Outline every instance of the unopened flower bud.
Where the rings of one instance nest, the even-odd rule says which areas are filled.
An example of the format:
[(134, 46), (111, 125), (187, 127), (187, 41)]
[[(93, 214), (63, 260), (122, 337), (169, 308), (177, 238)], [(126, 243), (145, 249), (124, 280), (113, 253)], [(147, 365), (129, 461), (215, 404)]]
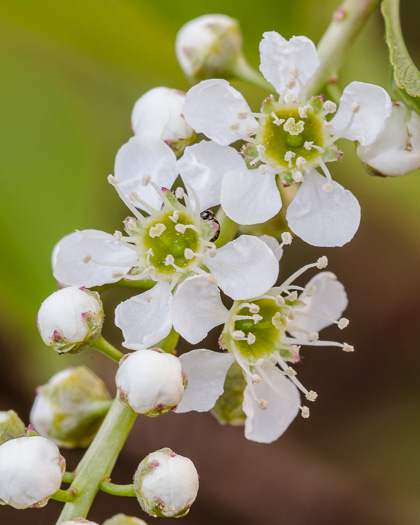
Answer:
[(132, 517), (124, 515), (125, 514), (120, 513), (107, 520), (102, 524), (105, 525), (147, 525), (146, 522), (136, 517)]
[(8, 411), (0, 411), (0, 445), (11, 439), (22, 437), (25, 433), (25, 425), (14, 410), (10, 410)]
[(39, 436), (23, 437), (10, 440), (0, 446), (0, 501), (16, 508), (21, 509), (33, 506), (40, 507), (45, 505), (50, 497), (60, 488), (63, 473), (65, 469), (65, 462), (56, 445), (46, 438)]
[(54, 375), (47, 384), (39, 388), (30, 416), (31, 423), (40, 434), (53, 440), (57, 445), (68, 448), (77, 447), (85, 447), (89, 445), (97, 431), (111, 404), (110, 397), (102, 380), (85, 367), (77, 367), (64, 370)]
[(72, 520), (66, 521), (62, 521), (64, 522), (60, 525), (80, 525), (82, 522), (82, 524), (99, 525), (94, 521), (90, 521), (85, 518), (73, 518)]
[(413, 111), (408, 110), (402, 103), (393, 104), (391, 115), (386, 122), (384, 129), (378, 136), (373, 143), (366, 146), (359, 145), (357, 149), (357, 154), (370, 173), (382, 176), (400, 176), (408, 174), (420, 167), (420, 116)]
[(231, 71), (233, 65), (243, 60), (242, 49), (242, 35), (237, 21), (225, 15), (216, 14), (212, 15), (205, 15), (192, 20), (183, 26), (178, 33), (176, 40), (175, 49), (179, 63), (186, 76), (198, 80), (232, 76)]
[(187, 380), (182, 368), (181, 363), (177, 357), (159, 350), (140, 350), (126, 356), (122, 361), (116, 376), (116, 382), (120, 400), (134, 411), (151, 417), (155, 417), (175, 408), (181, 400), (187, 384)]
[(175, 454), (170, 448), (163, 448), (147, 456), (140, 464), (134, 476), (134, 487), (139, 502), (143, 510), (153, 517), (180, 517), (185, 515), (189, 510), (197, 495), (199, 484), (197, 471), (191, 459)]
[(144, 135), (155, 136), (162, 140), (170, 146), (179, 157), (185, 148), (185, 147), (193, 143), (196, 135), (194, 131), (186, 122), (182, 113), (185, 95), (182, 91), (165, 87), (156, 87), (147, 92), (138, 99), (134, 106), (131, 117), (131, 123), (133, 131), (136, 135)]
[(70, 286), (57, 291), (47, 298), (41, 305), (37, 318), (37, 323), (40, 334), (45, 343), (59, 353), (76, 353), (83, 350), (95, 341), (101, 332), (104, 314), (102, 304), (98, 293), (82, 288)]

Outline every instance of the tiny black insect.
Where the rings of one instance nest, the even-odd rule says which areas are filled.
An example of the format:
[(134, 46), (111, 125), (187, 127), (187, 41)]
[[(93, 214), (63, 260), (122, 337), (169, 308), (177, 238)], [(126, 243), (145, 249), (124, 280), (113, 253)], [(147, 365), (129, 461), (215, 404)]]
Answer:
[(203, 220), (211, 222), (213, 226), (214, 232), (213, 237), (209, 240), (212, 242), (216, 241), (218, 238), (220, 234), (220, 225), (214, 213), (210, 210), (204, 210), (204, 211), (200, 213), (200, 216)]

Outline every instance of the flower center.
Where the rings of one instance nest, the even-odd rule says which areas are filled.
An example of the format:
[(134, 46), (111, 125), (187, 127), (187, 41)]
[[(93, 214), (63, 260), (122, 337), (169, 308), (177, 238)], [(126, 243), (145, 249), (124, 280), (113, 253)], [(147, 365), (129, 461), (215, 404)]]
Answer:
[(171, 281), (176, 280), (199, 267), (206, 252), (214, 245), (210, 242), (214, 235), (214, 227), (212, 223), (203, 219), (189, 207), (182, 205), (172, 193), (165, 191), (165, 198), (164, 205), (160, 212), (155, 213), (141, 221), (135, 221), (135, 227), (126, 228), (127, 232), (135, 240), (135, 244), (139, 258), (139, 270), (143, 275), (146, 271), (155, 281)]

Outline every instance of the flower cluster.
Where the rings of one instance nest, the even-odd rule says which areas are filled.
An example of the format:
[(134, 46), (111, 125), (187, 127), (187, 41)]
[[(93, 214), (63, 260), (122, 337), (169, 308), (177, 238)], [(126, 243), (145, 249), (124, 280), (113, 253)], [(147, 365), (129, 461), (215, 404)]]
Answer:
[[(320, 330), (333, 324), (343, 331), (350, 323), (343, 315), (348, 303), (346, 292), (334, 273), (324, 271), (329, 263), (325, 255), (278, 281), (285, 247), (292, 243), (292, 232), (311, 245), (326, 247), (342, 246), (353, 238), (361, 220), (358, 200), (333, 179), (327, 164), (341, 160), (340, 138), (356, 142), (358, 156), (375, 174), (400, 175), (420, 166), (420, 117), (392, 99), (382, 87), (357, 81), (349, 83), (336, 103), (311, 90), (320, 62), (314, 43), (303, 35), (287, 40), (274, 31), (264, 33), (260, 46), (260, 81), (270, 88), (257, 112), (252, 111), (242, 95), (227, 82), (247, 66), (241, 49), (242, 39), (237, 22), (223, 15), (209, 15), (190, 22), (180, 30), (176, 44), (177, 57), (188, 78), (202, 81), (185, 92), (160, 86), (142, 95), (133, 108), (131, 123), (134, 134), (117, 152), (114, 173), (107, 178), (129, 211), (121, 229), (111, 233), (90, 229), (69, 233), (53, 249), (53, 273), (61, 288), (42, 303), (36, 320), (43, 342), (59, 353), (77, 353), (93, 347), (120, 363), (115, 376), (116, 397), (113, 403), (101, 379), (84, 367), (69, 368), (55, 375), (37, 393), (28, 430), (13, 411), (0, 413), (0, 503), (20, 508), (44, 505), (52, 496), (75, 505), (63, 513), (64, 524), (95, 523), (84, 518), (92, 501), (80, 503), (99, 489), (115, 494), (136, 496), (142, 509), (153, 517), (184, 517), (198, 494), (198, 475), (192, 461), (165, 447), (150, 454), (138, 465), (132, 485), (115, 486), (109, 477), (121, 446), (138, 414), (153, 418), (171, 411), (178, 413), (214, 411), (220, 421), (245, 424), (245, 438), (267, 444), (279, 438), (298, 414), (307, 419), (318, 394), (301, 383), (297, 371), (303, 347), (332, 346), (351, 353), (354, 347), (346, 342), (320, 339)], [(122, 330), (123, 347), (132, 352), (122, 353), (103, 338), (104, 309), (99, 293), (102, 287), (127, 286), (140, 290), (115, 308), (115, 325)], [(57, 447), (91, 447), (74, 473), (63, 476), (65, 462)], [(195, 348), (176, 357), (179, 337), (196, 346), (219, 326), (219, 349)], [(285, 204), (288, 229), (279, 229), (280, 220), (271, 222), (271, 235), (256, 235), (258, 226), (276, 217)], [(103, 525), (145, 524), (141, 520), (117, 513)], [(303, 273), (316, 271), (305, 285), (298, 284)], [(84, 495), (86, 475), (94, 487)], [(63, 480), (72, 484), (66, 492), (60, 489)]]

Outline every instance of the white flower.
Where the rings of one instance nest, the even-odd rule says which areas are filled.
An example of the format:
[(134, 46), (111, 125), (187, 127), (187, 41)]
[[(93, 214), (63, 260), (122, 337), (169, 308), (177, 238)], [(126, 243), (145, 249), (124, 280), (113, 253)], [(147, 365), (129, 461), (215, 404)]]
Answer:
[(42, 303), (37, 318), (37, 325), (44, 343), (60, 353), (69, 352), (78, 352), (86, 348), (100, 335), (103, 321), (103, 308), (98, 294), (87, 289), (74, 287), (67, 287), (55, 292)]
[(35, 506), (39, 507), (45, 505), (49, 498), (61, 487), (62, 473), (65, 469), (65, 462), (56, 445), (44, 437), (36, 436), (22, 437), (8, 441), (0, 446), (0, 501), (19, 509)]
[(86, 367), (73, 367), (61, 371), (51, 377), (47, 384), (37, 388), (37, 394), (30, 415), (30, 421), (38, 433), (53, 440), (58, 446), (67, 448), (80, 447), (85, 447), (89, 445), (96, 433), (111, 404), (110, 397), (102, 380)]
[[(319, 346), (335, 346), (347, 351), (354, 350), (350, 345), (331, 341), (319, 341), (318, 331), (333, 323), (343, 329), (349, 322), (340, 316), (347, 305), (347, 297), (343, 287), (331, 272), (322, 272), (309, 281), (304, 289), (293, 284), (295, 279), (309, 268), (325, 268), (327, 258), (320, 258), (316, 263), (305, 266), (280, 285), (255, 298), (235, 302), (229, 311), (223, 307), (216, 286), (204, 281), (201, 277), (194, 277), (181, 284), (173, 302), (173, 311), (178, 312), (174, 319), (174, 327), (187, 341), (195, 343), (204, 338), (209, 330), (224, 322), (224, 328), (220, 342), (221, 346), (229, 350), (229, 354), (217, 353), (201, 348), (180, 356), (183, 368), (189, 379), (189, 386), (176, 411), (181, 412), (210, 410), (222, 392), (226, 373), (235, 360), (242, 369), (247, 384), (244, 394), (243, 409), (246, 415), (245, 436), (251, 440), (267, 443), (274, 441), (284, 432), (300, 410), (303, 417), (309, 417), (309, 409), (300, 403), (299, 388), (310, 402), (317, 398), (316, 392), (307, 390), (296, 377), (296, 373), (289, 364), (300, 360), (299, 355), (300, 345)], [(204, 329), (197, 327), (201, 324), (204, 305), (210, 310), (219, 310), (219, 319), (214, 316)], [(297, 290), (303, 290), (298, 297)]]
[[(212, 274), (196, 272), (203, 277), (199, 282), (216, 282), (225, 293), (234, 299), (240, 300), (252, 295), (260, 295), (273, 286), (278, 276), (278, 264), (276, 256), (263, 240), (252, 236), (243, 235), (218, 249), (215, 255), (206, 257), (204, 264), (210, 270)], [(115, 324), (123, 330), (124, 340), (123, 346), (134, 350), (138, 350), (152, 346), (168, 335), (177, 316), (182, 315), (182, 311), (174, 306), (170, 283), (160, 282), (151, 290), (122, 302), (117, 308), (115, 314)], [(196, 323), (194, 328), (199, 334), (208, 332), (208, 326), (222, 322), (225, 308), (207, 296), (202, 300), (198, 300), (196, 315), (201, 317)], [(185, 282), (192, 278), (188, 276)], [(175, 290), (175, 297), (179, 291)]]
[(186, 122), (182, 114), (183, 105), (185, 98), (185, 94), (181, 91), (164, 87), (157, 87), (148, 91), (137, 100), (134, 106), (131, 117), (131, 124), (135, 135), (143, 136), (148, 135), (156, 137), (160, 139), (170, 146), (177, 154), (182, 153), (183, 149), (195, 138), (195, 132)]
[(384, 129), (370, 145), (364, 146), (360, 144), (357, 149), (357, 154), (361, 160), (371, 168), (376, 174), (386, 176), (399, 176), (408, 174), (420, 167), (420, 116), (413, 111), (409, 111), (402, 103), (394, 103), (391, 115), (387, 121)]
[(119, 399), (133, 410), (138, 413), (153, 417), (164, 413), (175, 408), (181, 400), (187, 384), (187, 380), (178, 358), (170, 354), (154, 349), (129, 354), (123, 358), (116, 376), (116, 383), (118, 391)]
[(239, 61), (243, 60), (242, 51), (242, 36), (237, 21), (225, 15), (215, 14), (198, 17), (190, 21), (181, 28), (177, 35), (175, 46), (176, 55), (180, 65), (186, 76), (197, 79), (216, 77), (231, 74), (231, 68)]
[[(336, 111), (336, 105), (319, 97), (306, 98), (306, 85), (319, 66), (319, 60), (313, 42), (302, 36), (292, 38), (288, 41), (275, 32), (267, 32), (260, 44), (261, 70), (266, 80), (272, 83), (279, 95), (277, 99), (272, 95), (265, 100), (259, 113), (252, 112), (242, 95), (225, 80), (217, 79), (206, 80), (190, 89), (186, 96), (184, 115), (188, 123), (198, 132), (202, 132), (219, 145), (225, 147), (241, 138), (245, 143), (242, 152), (244, 160), (241, 166), (226, 159), (221, 191), (221, 204), (227, 215), (239, 224), (254, 224), (264, 222), (278, 213), (282, 204), (276, 184), (277, 180), (284, 186), (304, 182), (297, 193), (295, 208), (286, 216), (293, 231), (308, 243), (321, 246), (340, 246), (351, 240), (357, 230), (360, 220), (360, 207), (354, 196), (332, 180), (325, 163), (340, 159), (342, 155), (334, 143), (340, 138), (355, 140), (364, 145), (372, 144), (383, 130), (391, 113), (392, 103), (386, 91), (375, 85), (353, 82), (344, 90), (337, 113), (329, 123), (326, 117)], [(315, 183), (317, 196), (307, 197)], [(323, 171), (323, 176), (316, 172), (317, 167)], [(320, 190), (326, 195), (319, 195)]]
[(143, 510), (153, 517), (180, 517), (186, 515), (197, 496), (199, 484), (197, 471), (191, 459), (175, 454), (170, 448), (163, 448), (147, 456), (140, 464), (134, 476), (134, 486), (138, 500)]

